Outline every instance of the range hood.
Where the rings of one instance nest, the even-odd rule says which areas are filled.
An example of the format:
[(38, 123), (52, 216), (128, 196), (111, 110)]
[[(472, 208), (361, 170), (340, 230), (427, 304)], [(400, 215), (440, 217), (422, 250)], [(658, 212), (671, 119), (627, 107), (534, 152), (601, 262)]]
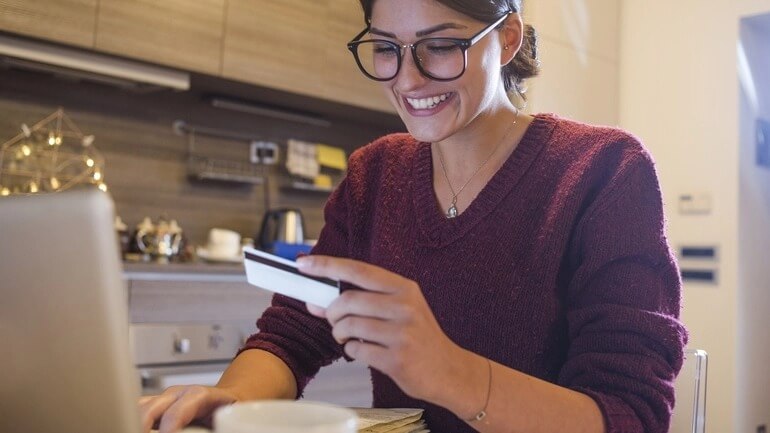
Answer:
[(190, 74), (177, 70), (119, 58), (108, 55), (31, 40), (0, 35), (0, 60), (7, 66), (30, 70), (43, 71), (78, 79), (86, 79), (123, 87), (156, 87), (180, 90), (188, 90), (190, 86)]

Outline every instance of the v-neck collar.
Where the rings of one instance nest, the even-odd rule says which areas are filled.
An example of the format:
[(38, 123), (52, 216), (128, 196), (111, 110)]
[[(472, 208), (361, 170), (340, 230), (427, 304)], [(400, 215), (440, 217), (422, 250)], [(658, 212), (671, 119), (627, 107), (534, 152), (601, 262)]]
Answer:
[(557, 121), (556, 116), (551, 114), (537, 114), (526, 130), (517, 147), (465, 210), (455, 218), (448, 219), (438, 206), (433, 186), (433, 163), (431, 153), (431, 144), (427, 142), (420, 142), (412, 165), (412, 199), (421, 235), (419, 241), (421, 245), (438, 248), (443, 247), (462, 237), (471, 228), (496, 208), (503, 199), (508, 195), (524, 174), (548, 139)]

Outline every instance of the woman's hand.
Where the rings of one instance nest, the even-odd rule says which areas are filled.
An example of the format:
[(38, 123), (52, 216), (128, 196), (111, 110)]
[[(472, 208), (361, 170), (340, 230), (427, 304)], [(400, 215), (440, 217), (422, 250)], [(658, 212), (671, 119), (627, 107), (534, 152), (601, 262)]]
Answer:
[(428, 305), (417, 283), (382, 268), (355, 260), (318, 255), (301, 257), (297, 261), (298, 267), (303, 273), (341, 280), (357, 286), (365, 290), (347, 290), (326, 309), (308, 304), (308, 310), (314, 315), (326, 318), (332, 326), (333, 336), (344, 348), (346, 354), (365, 363), (389, 376), (406, 393), (415, 398), (433, 401), (446, 391), (441, 387), (463, 378), (467, 362), (479, 361), (474, 356), (451, 341), (440, 327)]
[(143, 432), (147, 433), (154, 427), (158, 428), (159, 433), (169, 433), (178, 431), (195, 421), (208, 426), (211, 426), (211, 417), (215, 409), (221, 406), (236, 402), (236, 397), (223, 388), (192, 385), (190, 386), (174, 386), (167, 389), (160, 395), (142, 397), (139, 401), (139, 405)]

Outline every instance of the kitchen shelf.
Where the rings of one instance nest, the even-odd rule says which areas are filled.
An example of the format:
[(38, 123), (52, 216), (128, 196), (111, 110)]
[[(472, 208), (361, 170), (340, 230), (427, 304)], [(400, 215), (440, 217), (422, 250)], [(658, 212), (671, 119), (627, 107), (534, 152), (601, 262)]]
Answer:
[(244, 163), (244, 162), (195, 156), (188, 157), (188, 172), (190, 176), (200, 180), (211, 180), (259, 185), (264, 184), (263, 168), (250, 163)]
[(297, 181), (293, 181), (287, 184), (284, 188), (288, 189), (328, 194), (332, 192), (334, 188), (328, 188), (320, 187), (310, 184), (306, 182)]

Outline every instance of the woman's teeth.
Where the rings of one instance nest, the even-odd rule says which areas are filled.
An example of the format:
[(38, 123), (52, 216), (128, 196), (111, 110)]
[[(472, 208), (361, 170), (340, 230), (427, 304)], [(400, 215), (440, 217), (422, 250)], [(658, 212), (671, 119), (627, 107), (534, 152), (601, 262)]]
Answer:
[(433, 108), (441, 102), (447, 99), (450, 95), (450, 93), (446, 93), (441, 95), (425, 98), (420, 99), (406, 98), (410, 105), (415, 109), (428, 109)]

